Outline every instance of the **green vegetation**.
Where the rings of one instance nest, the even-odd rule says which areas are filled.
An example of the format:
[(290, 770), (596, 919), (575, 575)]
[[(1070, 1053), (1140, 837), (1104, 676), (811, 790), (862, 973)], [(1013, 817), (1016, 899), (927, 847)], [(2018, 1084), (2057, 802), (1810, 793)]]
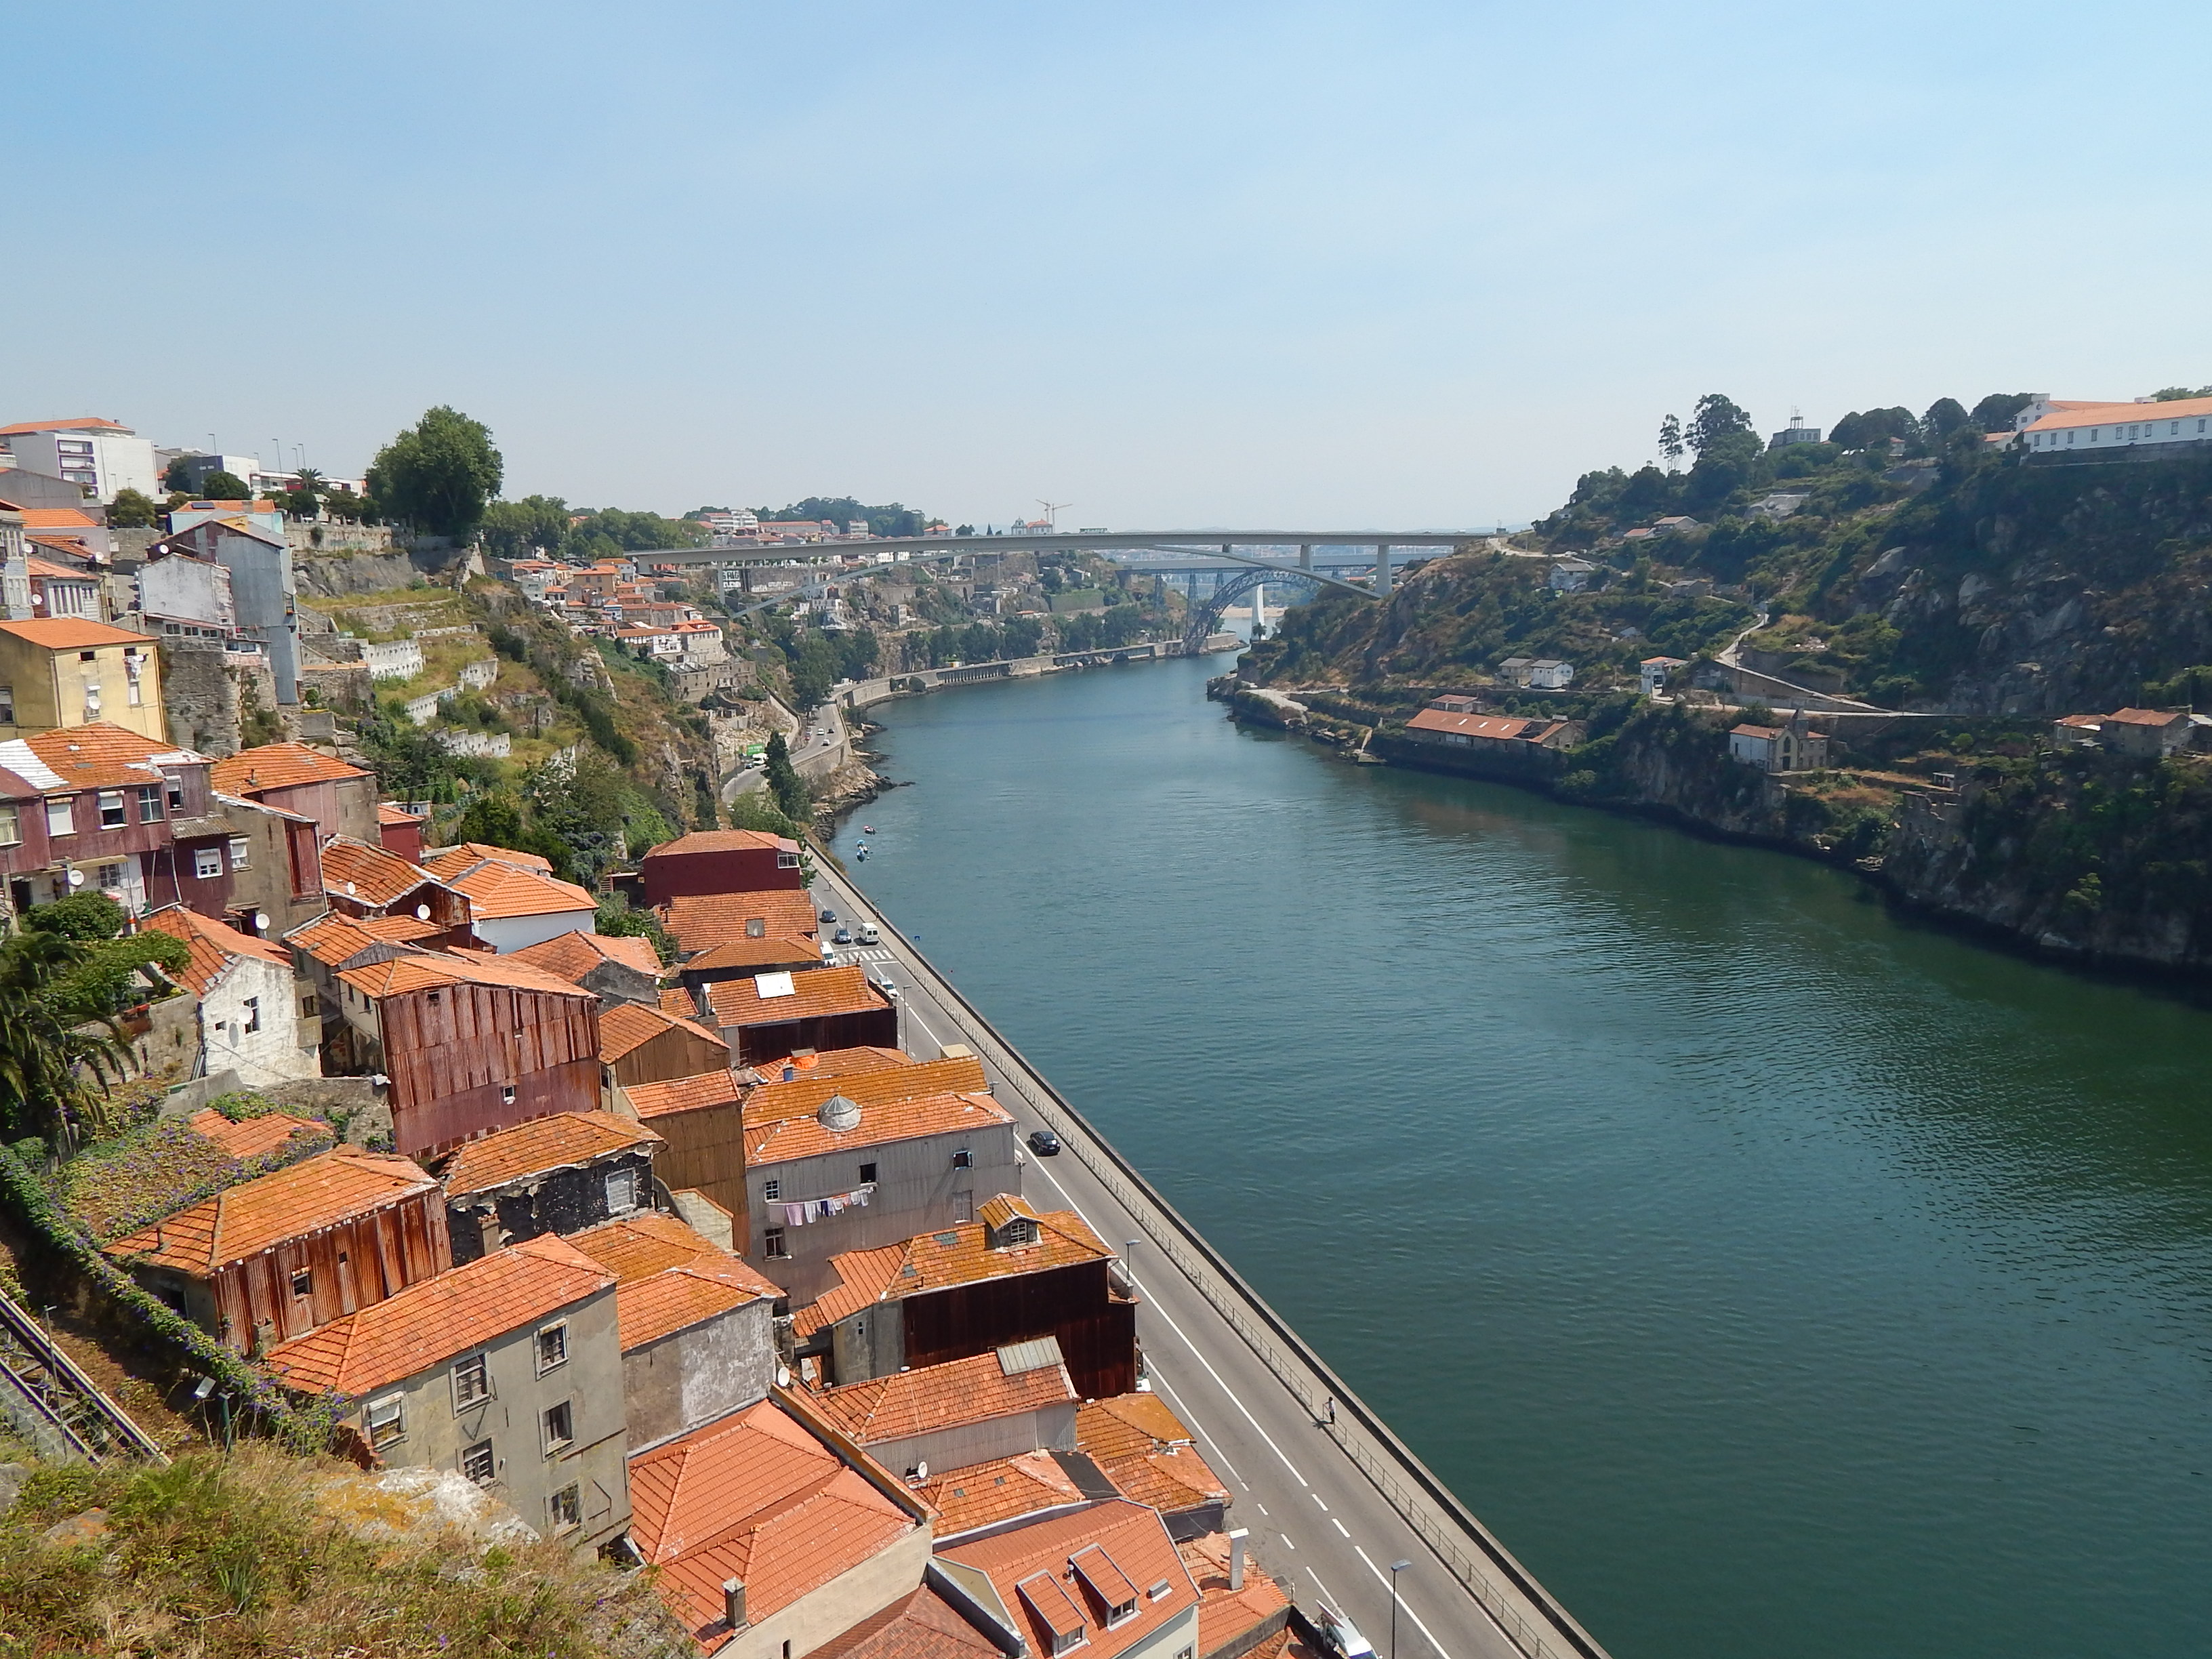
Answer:
[(401, 433), (380, 449), (366, 474), (370, 493), (381, 514), (436, 535), (462, 539), (476, 530), (503, 478), (503, 462), (485, 425), (441, 404), (426, 412), (415, 427)]
[(483, 545), (488, 552), (503, 558), (546, 557), (585, 563), (630, 552), (705, 545), (708, 537), (702, 526), (685, 520), (671, 520), (648, 512), (571, 507), (562, 498), (533, 495), (517, 501), (495, 501), (485, 510), (482, 523)]
[(199, 499), (219, 501), (251, 500), (252, 493), (251, 488), (244, 480), (226, 471), (219, 469), (209, 473), (203, 478)]
[(328, 1128), (295, 1131), (284, 1146), (263, 1158), (245, 1161), (234, 1158), (179, 1119), (168, 1119), (143, 1124), (93, 1144), (61, 1167), (58, 1191), (63, 1208), (97, 1243), (104, 1244), (246, 1181), (326, 1150), (336, 1142)]
[(805, 823), (811, 815), (811, 790), (793, 765), (786, 740), (780, 732), (772, 734), (767, 741), (763, 769), (769, 793), (784, 817), (793, 823)]
[(112, 528), (150, 528), (157, 526), (161, 508), (159, 504), (139, 490), (126, 488), (117, 492), (107, 510), (107, 522)]

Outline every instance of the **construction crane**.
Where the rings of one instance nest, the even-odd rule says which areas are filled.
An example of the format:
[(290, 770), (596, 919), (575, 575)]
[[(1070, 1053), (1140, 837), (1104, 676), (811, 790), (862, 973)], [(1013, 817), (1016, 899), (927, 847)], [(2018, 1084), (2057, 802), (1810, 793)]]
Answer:
[(1056, 513), (1075, 503), (1052, 503), (1041, 498), (1035, 498), (1044, 510), (1044, 520), (1050, 530), (1056, 532)]

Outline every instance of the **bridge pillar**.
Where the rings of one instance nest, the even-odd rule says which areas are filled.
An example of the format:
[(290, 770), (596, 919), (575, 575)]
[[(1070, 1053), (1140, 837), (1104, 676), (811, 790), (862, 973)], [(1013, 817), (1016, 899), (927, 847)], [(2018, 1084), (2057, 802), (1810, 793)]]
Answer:
[(1311, 544), (1301, 544), (1299, 550), (1299, 557), (1300, 568), (1310, 572), (1313, 568), (1313, 549)]
[(1253, 588), (1254, 621), (1252, 640), (1255, 644), (1266, 637), (1265, 610), (1267, 592), (1265, 582), (1261, 581)]
[(1374, 591), (1379, 595), (1387, 596), (1392, 592), (1391, 550), (1389, 544), (1377, 544)]

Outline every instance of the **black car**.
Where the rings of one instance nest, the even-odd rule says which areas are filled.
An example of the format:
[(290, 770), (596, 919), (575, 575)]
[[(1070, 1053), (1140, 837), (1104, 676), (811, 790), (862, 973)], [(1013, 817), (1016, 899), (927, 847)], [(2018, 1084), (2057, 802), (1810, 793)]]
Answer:
[(818, 920), (821, 924), (830, 925), (836, 923), (838, 918), (834, 909), (823, 908), (819, 913)]
[(838, 945), (851, 945), (854, 942), (854, 937), (849, 928), (840, 927), (833, 936), (832, 944)]
[(1029, 1136), (1029, 1146), (1041, 1156), (1056, 1156), (1061, 1150), (1062, 1143), (1054, 1132), (1048, 1128), (1039, 1128)]

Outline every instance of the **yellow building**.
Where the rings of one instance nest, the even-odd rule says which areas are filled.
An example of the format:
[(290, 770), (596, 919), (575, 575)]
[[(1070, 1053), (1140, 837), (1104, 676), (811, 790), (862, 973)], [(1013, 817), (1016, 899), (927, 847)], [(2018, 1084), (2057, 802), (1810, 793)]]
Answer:
[(156, 742), (167, 742), (155, 640), (152, 636), (74, 617), (0, 622), (0, 740), (58, 728), (106, 721)]

